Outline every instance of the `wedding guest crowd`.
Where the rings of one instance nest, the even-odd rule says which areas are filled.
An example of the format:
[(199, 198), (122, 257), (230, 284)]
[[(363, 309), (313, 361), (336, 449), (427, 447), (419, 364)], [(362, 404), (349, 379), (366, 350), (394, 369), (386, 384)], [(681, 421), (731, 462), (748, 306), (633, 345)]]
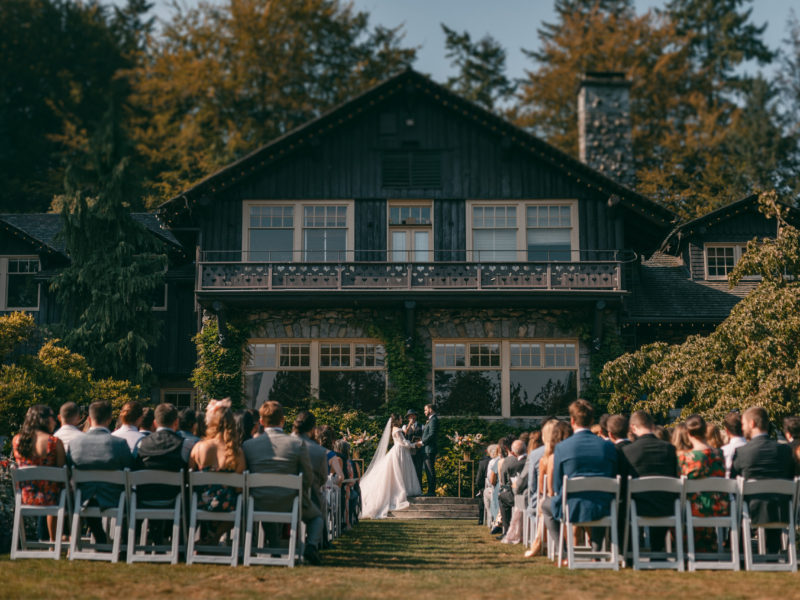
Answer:
[[(563, 477), (621, 476), (621, 479), (655, 476), (699, 478), (740, 476), (750, 479), (793, 479), (800, 463), (800, 417), (790, 417), (784, 420), (782, 428), (787, 444), (769, 438), (769, 419), (763, 407), (752, 407), (742, 413), (732, 412), (725, 417), (721, 428), (706, 422), (701, 415), (693, 415), (666, 431), (645, 411), (637, 411), (629, 415), (603, 415), (602, 422), (595, 423), (593, 406), (585, 400), (578, 400), (569, 405), (569, 423), (555, 418), (545, 419), (538, 435), (544, 446), (538, 447), (531, 443), (525, 455), (520, 446), (521, 439), (505, 438), (487, 448), (487, 455), (479, 465), (480, 486), (483, 503), (484, 519), (493, 519), (492, 502), (499, 499), (499, 513), (493, 533), (503, 532), (499, 539), (507, 543), (517, 543), (521, 539), (516, 527), (517, 511), (512, 492), (528, 489), (528, 506), (539, 518), (526, 557), (535, 556), (542, 552), (546, 536), (557, 542), (563, 516), (561, 495)], [(587, 493), (567, 500), (571, 517), (576, 522), (594, 520), (608, 514), (608, 495)], [(785, 520), (787, 504), (778, 498), (753, 496), (746, 498), (754, 524)], [(726, 516), (731, 508), (726, 494), (702, 493), (689, 495), (692, 514), (696, 516)], [(663, 516), (673, 513), (674, 497), (669, 493), (651, 492), (636, 496), (638, 514), (642, 516)], [(696, 547), (699, 552), (718, 550), (716, 530), (697, 528), (695, 532)], [(653, 551), (664, 551), (667, 529), (654, 527), (650, 531), (650, 546)], [(585, 532), (594, 551), (600, 547), (605, 531), (599, 528)], [(776, 552), (780, 544), (779, 530), (768, 530), (767, 551)], [(622, 536), (627, 509), (623, 500), (619, 506), (619, 531)]]

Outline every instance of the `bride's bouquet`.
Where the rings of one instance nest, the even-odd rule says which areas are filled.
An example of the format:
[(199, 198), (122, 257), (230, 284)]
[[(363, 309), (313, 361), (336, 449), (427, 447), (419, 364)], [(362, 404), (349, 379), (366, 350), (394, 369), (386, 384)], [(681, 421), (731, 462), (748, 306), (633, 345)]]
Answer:
[(474, 450), (483, 445), (483, 434), (479, 433), (475, 434), (467, 434), (461, 435), (456, 431), (452, 436), (448, 435), (447, 437), (452, 443), (453, 448), (462, 452), (465, 460), (469, 460)]

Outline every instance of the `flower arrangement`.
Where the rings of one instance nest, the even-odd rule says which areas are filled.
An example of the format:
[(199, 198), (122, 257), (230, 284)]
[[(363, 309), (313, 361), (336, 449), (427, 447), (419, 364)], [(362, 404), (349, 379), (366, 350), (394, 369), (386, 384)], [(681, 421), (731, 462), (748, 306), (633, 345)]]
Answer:
[(346, 434), (342, 438), (349, 443), (354, 457), (358, 457), (361, 452), (371, 448), (377, 439), (377, 435), (370, 434), (366, 431), (362, 431), (358, 434), (354, 434), (348, 429)]
[(483, 445), (483, 439), (484, 437), (482, 433), (461, 435), (456, 431), (453, 436), (448, 435), (447, 437), (452, 443), (454, 449), (462, 451), (465, 460), (468, 460), (474, 450)]

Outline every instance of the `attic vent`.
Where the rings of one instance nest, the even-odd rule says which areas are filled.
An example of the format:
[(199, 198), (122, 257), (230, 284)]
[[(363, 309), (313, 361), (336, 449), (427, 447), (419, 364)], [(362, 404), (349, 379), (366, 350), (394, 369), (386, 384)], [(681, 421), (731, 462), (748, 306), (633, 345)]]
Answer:
[(384, 153), (382, 157), (382, 186), (386, 188), (441, 188), (442, 155), (440, 151), (393, 151)]

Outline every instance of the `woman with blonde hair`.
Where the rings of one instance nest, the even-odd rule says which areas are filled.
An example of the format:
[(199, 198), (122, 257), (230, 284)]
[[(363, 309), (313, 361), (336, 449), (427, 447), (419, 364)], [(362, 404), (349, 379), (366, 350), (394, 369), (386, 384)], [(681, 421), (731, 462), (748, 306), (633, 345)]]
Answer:
[[(205, 416), (207, 426), (205, 437), (194, 445), (190, 455), (189, 466), (192, 470), (242, 473), (247, 465), (241, 445), (241, 435), (232, 411), (230, 399), (211, 400), (208, 405)], [(226, 486), (214, 485), (200, 487), (199, 508), (203, 510), (224, 512), (235, 510), (236, 491)]]
[[(537, 490), (541, 490), (547, 498), (554, 496), (552, 481), (552, 475), (554, 463), (554, 451), (557, 444), (571, 435), (571, 428), (567, 423), (554, 419), (545, 423), (542, 429), (542, 439), (544, 440), (545, 450), (539, 464), (539, 472), (537, 484)], [(539, 516), (537, 520), (537, 530), (532, 548), (525, 553), (526, 557), (536, 556), (541, 552), (543, 544), (543, 520), (541, 516), (541, 506), (536, 505)], [(545, 487), (545, 477), (547, 478)]]

